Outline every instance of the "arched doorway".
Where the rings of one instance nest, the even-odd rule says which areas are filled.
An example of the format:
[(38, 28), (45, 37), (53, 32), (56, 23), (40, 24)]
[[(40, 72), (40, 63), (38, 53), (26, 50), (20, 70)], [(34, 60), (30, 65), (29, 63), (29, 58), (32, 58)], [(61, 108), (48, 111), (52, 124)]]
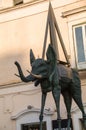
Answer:
[[(13, 116), (12, 115), (12, 120), (15, 120), (16, 124), (16, 130), (39, 130), (39, 119), (40, 109), (34, 108), (35, 107), (31, 107), (29, 108), (24, 110), (17, 114)], [(52, 130), (52, 120), (51, 115), (52, 117), (53, 113), (51, 110), (44, 110), (44, 115), (43, 126), (45, 130)]]

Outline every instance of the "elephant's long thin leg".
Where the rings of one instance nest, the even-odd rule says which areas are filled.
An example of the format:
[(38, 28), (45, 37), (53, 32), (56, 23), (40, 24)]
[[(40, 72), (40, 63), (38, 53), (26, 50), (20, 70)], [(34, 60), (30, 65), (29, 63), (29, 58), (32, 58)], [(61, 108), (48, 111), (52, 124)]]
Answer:
[(41, 106), (41, 110), (39, 118), (40, 122), (40, 130), (42, 130), (42, 124), (43, 118), (43, 114), (45, 103), (46, 98), (47, 94), (48, 93), (42, 93), (42, 97)]
[(85, 129), (86, 129), (86, 116), (82, 102), (81, 97), (80, 95), (73, 95), (73, 98), (76, 103), (80, 109), (82, 113), (83, 117), (83, 121)]
[(82, 113), (84, 122), (85, 130), (86, 128), (86, 116), (83, 105), (81, 97), (81, 95), (78, 95), (74, 94), (73, 97), (74, 100), (80, 109)]
[(65, 102), (67, 112), (68, 122), (67, 130), (70, 130), (71, 118), (71, 114), (70, 110), (71, 112), (72, 99), (71, 95), (68, 91), (64, 91), (62, 94), (64, 99), (64, 104)]
[(58, 87), (54, 87), (54, 90), (53, 88), (52, 92), (56, 106), (57, 114), (57, 119), (59, 127), (59, 130), (61, 130), (61, 123), (60, 110), (60, 96), (61, 90), (60, 86), (56, 86)]
[(71, 89), (72, 96), (73, 98), (76, 103), (81, 111), (83, 115), (85, 114), (82, 101), (81, 92), (80, 86), (79, 88), (77, 83), (77, 86), (76, 84), (72, 84), (72, 88), (71, 86), (72, 90)]
[(81, 91), (80, 87), (76, 86), (79, 84), (76, 85), (76, 83), (74, 87), (73, 85), (74, 89), (72, 93), (72, 96), (74, 100), (78, 106), (82, 113), (84, 122), (85, 130), (86, 128), (86, 114), (84, 110), (83, 103), (82, 102)]
[(81, 96), (79, 95), (74, 94), (73, 97), (74, 100), (80, 109), (83, 115), (85, 115), (85, 110), (84, 112), (83, 104), (81, 98)]
[(73, 74), (73, 81), (71, 85), (71, 92), (74, 100), (78, 106), (82, 113), (84, 122), (85, 130), (86, 128), (86, 113), (85, 113), (82, 101), (81, 92), (81, 84), (78, 72), (74, 70), (72, 70)]

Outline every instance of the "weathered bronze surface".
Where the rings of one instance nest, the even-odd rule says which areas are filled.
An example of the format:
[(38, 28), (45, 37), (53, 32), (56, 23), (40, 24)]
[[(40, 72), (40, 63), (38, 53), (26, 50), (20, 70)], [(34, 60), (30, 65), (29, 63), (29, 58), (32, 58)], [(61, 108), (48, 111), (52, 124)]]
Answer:
[(65, 46), (64, 42), (62, 38), (60, 30), (58, 24), (56, 20), (56, 17), (55, 17), (53, 9), (51, 3), (49, 3), (49, 6), (47, 19), (46, 28), (45, 32), (44, 43), (42, 55), (42, 59), (44, 59), (46, 46), (47, 38), (48, 34), (48, 30), (49, 28), (50, 36), (50, 42), (52, 45), (56, 54), (56, 57), (58, 61), (59, 59), (59, 54), (60, 56), (59, 52), (57, 40), (57, 34), (62, 48), (62, 50), (63, 50), (66, 61), (66, 65), (67, 63), (69, 67), (70, 66), (70, 62), (68, 56)]
[(66, 106), (67, 111), (68, 123), (68, 130), (70, 130), (70, 124), (71, 114), (70, 110), (71, 112), (72, 97), (80, 109), (82, 113), (84, 122), (85, 129), (86, 127), (86, 114), (85, 114), (82, 102), (81, 93), (81, 85), (79, 77), (77, 70), (73, 69), (70, 68), (62, 64), (58, 63), (57, 62), (56, 55), (54, 50), (52, 46), (53, 45), (49, 45), (48, 49), (47, 50), (46, 57), (47, 55), (47, 60), (39, 59), (35, 59), (35, 57), (32, 50), (30, 50), (30, 61), (32, 69), (30, 74), (26, 77), (23, 74), (20, 64), (16, 61), (15, 64), (16, 65), (18, 69), (19, 74), (18, 78), (19, 76), (23, 82), (28, 82), (33, 81), (35, 84), (35, 86), (39, 86), (37, 85), (40, 84), (42, 93), (42, 98), (41, 109), (40, 118), (39, 116), (40, 122), (40, 130), (42, 130), (43, 111), (44, 110), (45, 102), (47, 94), (47, 93), (51, 91), (54, 99), (55, 101), (57, 111), (57, 115), (58, 119), (57, 119), (59, 123), (59, 130), (61, 130), (61, 125), (60, 108), (59, 104), (60, 100), (60, 94), (62, 94), (64, 99), (64, 102)]

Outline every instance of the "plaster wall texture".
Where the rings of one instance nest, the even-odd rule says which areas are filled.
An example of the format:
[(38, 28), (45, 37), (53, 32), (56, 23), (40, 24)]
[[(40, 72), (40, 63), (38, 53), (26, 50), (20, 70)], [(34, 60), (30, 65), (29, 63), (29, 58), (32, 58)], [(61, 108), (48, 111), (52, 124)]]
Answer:
[[(36, 88), (34, 87), (32, 83), (28, 84), (26, 84), (22, 83), (14, 74), (18, 72), (14, 63), (16, 60), (19, 61), (23, 70), (25, 75), (29, 74), (25, 70), (32, 68), (30, 67), (29, 58), (29, 54), (30, 48), (32, 48), (34, 52), (36, 57), (41, 57), (42, 53), (43, 43), (46, 25), (47, 14), (48, 6), (48, 1), (45, 1), (45, 2), (23, 7), (19, 9), (18, 8), (7, 11), (0, 14), (0, 74), (0, 116), (1, 114), (0, 123), (0, 130), (16, 130), (16, 124), (15, 120), (11, 120), (11, 117), (16, 114), (27, 108), (28, 104), (36, 108), (40, 108), (41, 100), (41, 92), (40, 87)], [(57, 0), (52, 0), (52, 5), (54, 8), (55, 15), (65, 44), (72, 66), (75, 66), (74, 52), (71, 49), (71, 45), (70, 45), (73, 41), (72, 32), (70, 31), (72, 26), (76, 21), (77, 20), (81, 21), (81, 17), (85, 18), (85, 12), (80, 13), (68, 16), (63, 18), (62, 16), (62, 12), (65, 12), (74, 8), (74, 5), (77, 5), (79, 8), (81, 5), (85, 5), (84, 0), (83, 1), (77, 0), (68, 0), (66, 1), (62, 0), (57, 2)], [(47, 99), (45, 109), (49, 108), (53, 111), (55, 111), (55, 106), (53, 98), (51, 93), (49, 93)], [(85, 93), (86, 91), (86, 80), (82, 81), (82, 93), (83, 103), (86, 103)], [(63, 101), (62, 96), (61, 99), (61, 114), (62, 118), (66, 118), (66, 110)], [(60, 50), (60, 54), (61, 60), (65, 60), (63, 54), (61, 47), (58, 40), (58, 42)], [(52, 119), (56, 119), (56, 112), (52, 117)], [(72, 108), (76, 107), (76, 104), (73, 102)], [(47, 45), (48, 47), (49, 39), (49, 33), (48, 36)], [(25, 0), (26, 3), (29, 0)], [(7, 0), (6, 2), (10, 4)]]
[[(17, 60), (20, 62), (23, 68), (23, 69), (30, 68), (29, 61), (29, 54), (30, 48), (32, 48), (34, 52), (36, 57), (41, 57), (42, 55), (43, 44), (45, 31), (46, 26), (47, 12), (48, 11), (38, 13), (34, 15), (33, 13), (29, 14), (26, 11), (27, 15), (24, 16), (23, 11), (25, 11), (21, 9), (21, 11), (18, 10), (20, 14), (18, 17), (17, 10), (13, 10), (13, 12), (9, 12), (5, 14), (1, 14), (1, 19), (0, 17), (1, 22), (0, 27), (1, 28), (0, 33), (0, 70), (2, 74), (1, 76), (0, 74), (0, 84), (2, 84), (16, 82), (17, 78), (14, 75), (15, 71), (17, 74), (16, 69), (16, 68), (14, 65), (14, 61)], [(57, 19), (63, 37), (66, 44), (66, 46), (68, 49), (69, 51), (68, 36), (67, 38), (68, 33), (67, 29), (66, 20), (61, 18), (60, 16), (61, 12), (60, 12), (61, 10), (57, 9), (59, 10), (55, 10), (55, 13), (58, 20)], [(60, 56), (64, 58), (60, 48)], [(62, 31), (64, 28), (65, 32), (65, 33)], [(32, 7), (32, 8), (34, 12), (34, 7)], [(49, 43), (49, 39), (48, 37), (48, 42), (46, 43)], [(18, 18), (15, 17), (17, 16)], [(9, 15), (9, 19), (8, 17)], [(48, 9), (48, 6), (47, 7)]]
[(8, 8), (13, 6), (13, 0), (3, 0), (1, 4), (2, 4), (2, 8)]

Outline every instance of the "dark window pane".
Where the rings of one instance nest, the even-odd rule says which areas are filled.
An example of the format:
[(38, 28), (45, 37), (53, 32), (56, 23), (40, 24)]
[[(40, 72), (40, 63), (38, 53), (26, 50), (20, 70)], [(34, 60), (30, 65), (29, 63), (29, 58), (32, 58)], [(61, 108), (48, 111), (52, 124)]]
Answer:
[[(39, 123), (33, 123), (29, 124), (22, 124), (21, 126), (21, 130), (39, 130), (40, 128), (39, 127)], [(43, 122), (42, 124), (43, 130), (44, 130), (48, 129), (46, 127), (46, 122)]]
[[(61, 130), (67, 130), (68, 119), (64, 119), (62, 120), (61, 121)], [(58, 130), (58, 125), (59, 127), (57, 120), (53, 120), (52, 123), (53, 130)], [(71, 118), (70, 130), (73, 130), (72, 121), (72, 120)]]
[(82, 27), (77, 27), (79, 28), (75, 28), (76, 41), (77, 49), (78, 62), (84, 62), (85, 61), (85, 57), (84, 50), (83, 40)]

